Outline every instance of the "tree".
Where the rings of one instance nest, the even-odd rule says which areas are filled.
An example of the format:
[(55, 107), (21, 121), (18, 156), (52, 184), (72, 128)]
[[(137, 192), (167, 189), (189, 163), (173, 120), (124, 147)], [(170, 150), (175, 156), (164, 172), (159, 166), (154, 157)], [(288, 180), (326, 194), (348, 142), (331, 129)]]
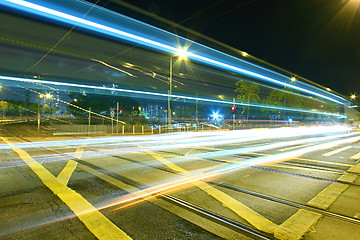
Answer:
[(48, 104), (44, 104), (42, 108), (42, 110), (43, 110), (45, 114), (47, 114), (51, 112), (50, 106)]
[[(260, 102), (261, 100), (259, 96), (260, 90), (259, 86), (255, 84), (248, 83), (243, 80), (240, 80), (235, 83), (236, 87), (235, 91), (237, 94), (236, 100), (249, 103), (248, 104), (247, 113), (247, 121), (249, 117), (250, 102)], [(245, 108), (244, 109), (242, 112), (242, 116), (244, 114)], [(244, 117), (243, 118), (245, 121)]]
[(287, 93), (284, 94), (284, 98), (286, 102), (287, 103), (283, 105), (290, 107), (291, 108), (293, 108), (302, 109), (304, 104), (304, 97), (294, 94), (294, 91), (292, 90), (288, 90)]
[[(277, 90), (273, 89), (275, 90), (270, 91), (269, 95), (263, 101), (263, 103), (267, 105), (274, 106), (283, 107), (284, 105), (284, 92)], [(266, 108), (262, 110), (269, 114), (277, 114), (280, 112), (275, 108)], [(273, 117), (269, 118), (272, 119), (272, 118)]]
[(0, 109), (2, 112), (2, 118), (6, 117), (5, 116), (5, 112), (9, 109), (10, 105), (7, 101), (0, 101)]

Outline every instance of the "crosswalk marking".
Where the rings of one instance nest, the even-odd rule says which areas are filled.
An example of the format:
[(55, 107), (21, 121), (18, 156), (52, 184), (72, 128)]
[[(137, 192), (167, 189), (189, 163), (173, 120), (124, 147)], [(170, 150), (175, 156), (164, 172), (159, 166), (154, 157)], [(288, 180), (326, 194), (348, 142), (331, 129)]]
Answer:
[(349, 149), (353, 147), (351, 146), (347, 146), (345, 147), (331, 151), (327, 153), (321, 155), (326, 156), (331, 156), (344, 151)]

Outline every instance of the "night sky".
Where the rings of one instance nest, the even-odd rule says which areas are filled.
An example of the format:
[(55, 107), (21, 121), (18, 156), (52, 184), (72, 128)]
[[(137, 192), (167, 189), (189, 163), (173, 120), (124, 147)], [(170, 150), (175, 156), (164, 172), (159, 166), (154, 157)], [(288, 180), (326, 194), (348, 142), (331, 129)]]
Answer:
[(351, 93), (360, 93), (360, 1), (356, 0), (227, 0), (185, 0), (181, 1), (163, 0), (126, 0), (131, 4), (196, 31), (212, 38), (276, 65), (347, 96)]

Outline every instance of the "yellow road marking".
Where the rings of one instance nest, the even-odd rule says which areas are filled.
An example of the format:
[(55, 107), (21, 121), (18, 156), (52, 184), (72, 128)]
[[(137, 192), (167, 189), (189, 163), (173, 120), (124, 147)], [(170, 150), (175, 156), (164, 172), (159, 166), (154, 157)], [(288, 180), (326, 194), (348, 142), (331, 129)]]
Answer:
[[(83, 155), (84, 149), (82, 148), (77, 148), (74, 154), (74, 157), (78, 159), (81, 159), (82, 153)], [(86, 145), (85, 143), (84, 145)]]
[[(72, 174), (75, 170), (77, 166), (78, 163), (76, 161), (70, 160), (69, 160), (66, 165), (57, 177), (58, 180), (66, 185), (68, 184), (69, 179), (70, 179)], [(77, 148), (74, 154), (74, 157), (78, 159), (81, 159), (82, 154), (84, 151), (84, 149), (82, 148)], [(82, 144), (82, 146), (86, 146), (88, 144)]]
[[(230, 196), (219, 190), (204, 182), (197, 180), (191, 182), (193, 184), (217, 200), (221, 202), (224, 206), (228, 208), (260, 230), (269, 233), (273, 233), (277, 225), (259, 214), (253, 210), (236, 200)], [(167, 166), (173, 170), (182, 173), (187, 173), (187, 171), (164, 158), (158, 154), (154, 152), (149, 151), (147, 153)], [(185, 176), (182, 177), (186, 178)]]
[(57, 177), (58, 180), (64, 184), (67, 185), (70, 178), (72, 174), (73, 173), (77, 166), (77, 162), (72, 160), (69, 160), (66, 165), (63, 169), (59, 174)]
[[(302, 158), (293, 158), (290, 160), (298, 160), (312, 162), (323, 163), (331, 165), (343, 166), (350, 167), (354, 165), (349, 164), (345, 164), (332, 162), (317, 160)], [(251, 152), (244, 152), (244, 154), (252, 154), (262, 156), (267, 156), (272, 154), (266, 154)]]
[(331, 156), (341, 152), (349, 149), (353, 147), (351, 146), (347, 146), (339, 149), (337, 149), (333, 151), (328, 152), (324, 154), (321, 155), (326, 156)]
[(94, 169), (82, 164), (79, 164), (79, 168), (111, 184), (130, 193), (136, 192), (140, 190), (139, 189), (125, 183), (124, 183), (121, 181), (108, 175)]
[(220, 150), (218, 151), (223, 150), (225, 149), (223, 149), (211, 147), (205, 147), (199, 146), (193, 149), (197, 149), (212, 150)]
[[(243, 235), (224, 226), (206, 218), (201, 217), (201, 216), (194, 213), (174, 204), (169, 203), (168, 201), (157, 198), (149, 198), (145, 197), (145, 199), (162, 208), (188, 221), (195, 224), (208, 231), (225, 239), (240, 239)], [(85, 166), (87, 165), (79, 164), (79, 168), (80, 168), (97, 177), (109, 183), (130, 193), (134, 193), (139, 191), (140, 189), (136, 188), (121, 181), (115, 178), (105, 174), (95, 169)]]
[(352, 166), (348, 171), (348, 172), (359, 173), (360, 173), (360, 162), (359, 164)]
[[(274, 232), (275, 237), (282, 240), (290, 240), (288, 239), (296, 240), (301, 239), (304, 234), (313, 226), (318, 222), (322, 215), (317, 213), (310, 212), (306, 210), (300, 209), (292, 216), (279, 226)], [(338, 183), (332, 183), (307, 203), (307, 205), (315, 207), (322, 209), (327, 209), (349, 186), (349, 185)], [(357, 175), (345, 173), (336, 180), (346, 182), (353, 183), (357, 177)]]
[(315, 225), (317, 221), (321, 218), (321, 214), (311, 212), (306, 210), (300, 209), (293, 215), (283, 223), (277, 228), (275, 229), (274, 234), (275, 238), (282, 240), (296, 240), (301, 239), (304, 234), (313, 226)]
[(350, 159), (354, 159), (355, 160), (360, 159), (360, 152), (356, 154), (351, 157), (350, 158)]
[(313, 145), (313, 143), (309, 143), (311, 144), (301, 145), (295, 146), (281, 149), (277, 150), (281, 152), (292, 150), (298, 148), (300, 148), (305, 147)]
[[(103, 215), (84, 198), (79, 194), (73, 190), (67, 187), (64, 183), (60, 181), (45, 168), (39, 163), (32, 158), (28, 153), (21, 149), (17, 148), (12, 148), (19, 156), (28, 166), (52, 192), (56, 195), (69, 207), (92, 233), (99, 239), (131, 239), (127, 234), (120, 229)], [(6, 138), (0, 137), (11, 146), (15, 146), (12, 143), (8, 142)]]
[[(331, 165), (343, 166), (350, 167), (354, 165), (349, 164), (337, 163), (333, 162), (329, 162), (325, 161), (317, 160), (302, 158), (291, 158), (294, 159), (305, 161), (312, 162), (325, 163)], [(252, 152), (244, 152), (244, 154), (250, 154), (262, 156), (267, 156), (272, 154), (267, 154)], [(225, 149), (215, 148), (210, 148), (202, 147), (200, 148), (207, 149), (211, 149), (221, 151)], [(360, 158), (360, 153), (357, 155), (359, 155), (358, 158)], [(198, 146), (197, 148), (199, 148)], [(280, 149), (279, 151), (281, 151)]]

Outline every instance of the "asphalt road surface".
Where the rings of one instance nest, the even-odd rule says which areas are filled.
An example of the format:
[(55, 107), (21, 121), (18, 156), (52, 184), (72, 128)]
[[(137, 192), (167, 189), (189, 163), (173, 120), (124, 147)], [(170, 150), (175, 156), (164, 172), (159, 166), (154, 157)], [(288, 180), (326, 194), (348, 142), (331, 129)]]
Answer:
[(360, 233), (360, 142), (360, 132), (349, 130), (343, 127), (315, 127), (221, 131), (187, 132), (155, 135), (119, 136), (53, 136), (49, 134), (35, 135), (26, 126), (18, 125), (3, 125), (0, 136), (0, 238), (6, 239), (253, 239), (359, 239)]

